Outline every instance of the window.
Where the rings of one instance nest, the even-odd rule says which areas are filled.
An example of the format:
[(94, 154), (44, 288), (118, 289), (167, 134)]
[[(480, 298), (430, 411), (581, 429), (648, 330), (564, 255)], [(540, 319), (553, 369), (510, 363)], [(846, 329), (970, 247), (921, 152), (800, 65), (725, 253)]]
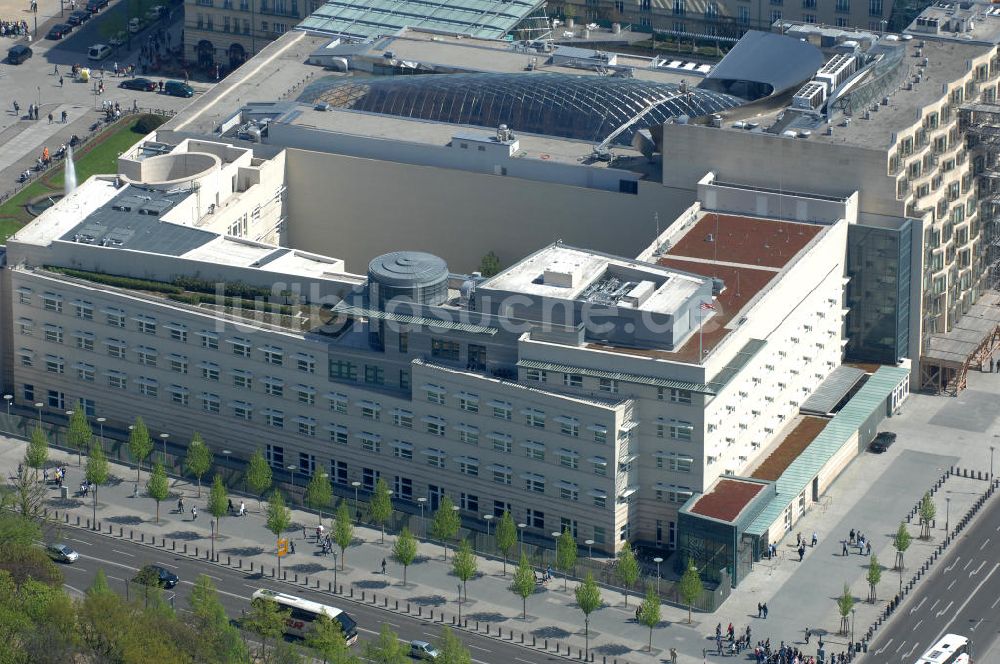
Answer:
[(619, 382), (613, 379), (601, 378), (599, 382), (599, 390), (602, 392), (614, 394), (619, 392)]
[(232, 350), (233, 354), (245, 358), (249, 358), (251, 353), (251, 345), (248, 340), (240, 338), (230, 339), (229, 342), (232, 346)]
[(413, 459), (413, 445), (405, 441), (397, 440), (393, 442), (393, 457), (409, 461)]
[(567, 468), (577, 469), (579, 464), (579, 455), (577, 452), (570, 450), (562, 449), (557, 453), (560, 465)]
[(127, 375), (117, 371), (109, 371), (107, 375), (108, 379), (108, 384), (110, 388), (123, 390), (127, 389)]
[(492, 410), (493, 417), (506, 420), (512, 420), (512, 404), (505, 402), (499, 402), (495, 401), (490, 403)]
[(77, 317), (86, 320), (93, 320), (94, 307), (91, 302), (78, 300), (73, 303), (76, 318)]
[(366, 384), (377, 385), (384, 385), (384, 369), (377, 365), (366, 364), (364, 368), (364, 380)]
[(739, 24), (744, 26), (749, 25), (750, 19), (750, 10), (749, 6), (742, 5), (738, 7), (738, 20)]
[(424, 451), (423, 453), (427, 458), (428, 465), (439, 468), (444, 468), (445, 464), (444, 462), (445, 456), (445, 452), (431, 448)]
[(18, 353), (20, 360), (20, 365), (23, 367), (33, 367), (34, 351), (26, 348), (22, 348)]
[(528, 409), (523, 412), (525, 416), (525, 425), (536, 428), (545, 428), (545, 421), (546, 417), (543, 411), (532, 409)]
[(426, 395), (427, 401), (431, 403), (442, 405), (445, 403), (445, 391), (443, 388), (433, 385), (425, 385), (424, 388)]
[(629, 179), (620, 179), (619, 184), (619, 193), (638, 195), (638, 181)]
[(607, 442), (607, 428), (602, 425), (593, 425), (588, 428), (593, 434), (593, 438), (595, 443), (604, 444)]
[(883, 13), (883, 0), (869, 0), (869, 15), (876, 17), (881, 17)]
[(478, 516), (479, 508), (478, 495), (462, 493), (461, 492), (459, 504), (461, 509), (464, 510), (476, 513)]
[(527, 369), (525, 373), (525, 379), (530, 381), (543, 382), (547, 382), (547, 373), (545, 370), (535, 369)]
[(184, 374), (188, 374), (188, 357), (173, 354), (169, 356), (169, 369), (173, 372)]
[(559, 484), (560, 498), (565, 500), (578, 501), (579, 499), (579, 491), (577, 485), (569, 482), (563, 482)]
[(151, 348), (139, 346), (136, 351), (138, 364), (146, 366), (155, 367), (157, 364), (157, 351)]
[(376, 421), (380, 420), (380, 414), (381, 406), (379, 403), (368, 401), (362, 401), (358, 403), (361, 407), (361, 417), (367, 419)]
[(327, 395), (327, 397), (330, 401), (330, 409), (336, 412), (346, 414), (348, 411), (348, 397), (345, 395), (337, 393), (332, 393)]
[(460, 357), (460, 343), (444, 339), (436, 338), (432, 338), (431, 344), (432, 356), (434, 358), (450, 361), (458, 361)]
[(773, 23), (781, 20), (782, 16), (782, 12), (779, 10), (771, 10), (769, 17), (771, 23)]
[(157, 326), (154, 318), (143, 316), (138, 316), (133, 319), (136, 321), (136, 327), (137, 331), (144, 334), (155, 335), (156, 333)]
[(295, 387), (298, 402), (307, 405), (314, 405), (315, 401), (316, 389), (313, 387), (299, 384)]
[(413, 497), (413, 484), (410, 478), (395, 476), (394, 481), (394, 493), (399, 499), (412, 501)]
[(202, 378), (206, 380), (218, 381), (220, 377), (220, 372), (219, 365), (211, 362), (204, 362), (199, 365)]
[(95, 367), (92, 365), (82, 363), (76, 365), (78, 379), (87, 382), (95, 382)]
[(661, 420), (656, 424), (657, 437), (663, 438), (667, 437), (678, 440), (691, 441), (692, 437), (693, 427), (690, 422), (681, 421), (679, 420), (671, 419), (666, 421)]
[(512, 471), (509, 467), (496, 465), (491, 467), (494, 482), (506, 485), (512, 485)]
[(410, 373), (408, 369), (401, 369), (399, 372), (399, 387), (404, 390), (409, 390), (410, 386)]
[(201, 344), (203, 348), (214, 350), (218, 350), (219, 346), (219, 335), (213, 332), (206, 331), (202, 331), (198, 333), (201, 338)]
[(489, 436), (492, 442), (493, 450), (499, 452), (507, 454), (512, 453), (512, 438), (510, 435), (498, 432), (492, 432)]
[(315, 461), (315, 456), (311, 454), (300, 451), (299, 455), (298, 472), (307, 476), (311, 476), (314, 474), (316, 466)]
[(279, 366), (283, 366), (283, 352), (280, 348), (274, 347), (265, 347), (261, 349), (263, 354), (263, 359), (265, 363)]
[(330, 360), (330, 376), (331, 380), (352, 381), (357, 381), (357, 366), (350, 362), (341, 360)]
[(471, 476), (478, 476), (479, 464), (478, 459), (465, 457), (458, 459), (458, 468), (461, 473)]
[(590, 492), (594, 506), (600, 508), (606, 508), (607, 504), (607, 497), (606, 493), (602, 491), (595, 490)]
[(409, 429), (413, 429), (413, 413), (409, 411), (400, 409), (396, 409), (393, 411), (392, 420), (394, 425), (400, 427)]
[(80, 404), (82, 404), (84, 412), (88, 417), (96, 417), (96, 404), (94, 400), (90, 399), (80, 399)]
[(308, 373), (315, 373), (315, 360), (312, 355), (300, 354), (296, 354), (296, 366), (297, 370)]
[(606, 534), (606, 530), (604, 527), (594, 526), (593, 529), (593, 538), (596, 544), (606, 544), (607, 537)]
[(265, 425), (276, 428), (284, 428), (284, 411), (268, 409), (263, 412)]
[(692, 393), (690, 390), (686, 390), (673, 388), (662, 388), (658, 388), (658, 400), (668, 400), (672, 403), (687, 404), (692, 404)]
[(23, 318), (18, 319), (19, 332), (21, 335), (30, 336), (33, 334), (34, 323), (31, 319)]
[(669, 470), (677, 472), (691, 472), (694, 459), (689, 456), (672, 453), (665, 457), (661, 456), (657, 456), (657, 468), (663, 468), (665, 459), (665, 465)]
[(583, 388), (583, 377), (581, 374), (565, 373), (563, 376), (563, 380), (564, 386), (574, 388)]
[(526, 441), (521, 445), (526, 451), (526, 456), (531, 459), (540, 461), (544, 461), (545, 457), (545, 448), (544, 444), (534, 441)]
[(316, 433), (316, 423), (315, 419), (307, 417), (298, 417), (296, 420), (298, 434), (304, 436), (315, 437)]
[(458, 396), (459, 409), (472, 413), (479, 413), (479, 398), (477, 395), (466, 393), (460, 393)]
[(108, 309), (104, 311), (106, 315), (106, 322), (108, 326), (123, 328), (126, 326), (126, 320), (125, 311), (118, 309)]
[(332, 424), (327, 427), (330, 434), (330, 441), (339, 444), (347, 444), (348, 440), (348, 431), (346, 427), (340, 425)]
[(18, 289), (19, 304), (24, 305), (31, 305), (32, 301), (32, 289), (22, 287)]
[(502, 518), (505, 512), (513, 512), (510, 503), (502, 500), (493, 500), (493, 513), (496, 518)]
[(126, 346), (123, 341), (115, 339), (108, 339), (105, 343), (107, 347), (107, 351), (109, 356), (119, 359), (123, 359)]
[(408, 353), (408, 332), (400, 331), (398, 335), (398, 353)]
[(479, 439), (479, 431), (478, 427), (464, 424), (460, 424), (457, 428), (459, 432), (459, 440), (463, 443), (473, 445), (478, 445)]
[(432, 435), (440, 436), (444, 436), (446, 427), (445, 422), (443, 419), (433, 416), (428, 416), (423, 419), (426, 425), (426, 432)]
[(175, 385), (171, 385), (168, 389), (169, 397), (171, 402), (180, 405), (185, 406), (189, 406), (189, 391), (186, 387)]
[(65, 361), (63, 357), (51, 355), (46, 355), (45, 362), (45, 370), (50, 373), (63, 374)]
[(284, 392), (284, 385), (283, 381), (274, 377), (268, 376), (263, 379), (264, 389), (265, 393), (272, 396), (282, 397)]
[(686, 0), (673, 0), (673, 14), (676, 15), (681, 16), (685, 15), (686, 11)]
[(284, 450), (282, 446), (267, 444), (266, 446), (265, 455), (266, 459), (271, 466), (278, 469), (284, 469)]
[(220, 412), (221, 400), (218, 395), (209, 393), (204, 393), (201, 395), (202, 409), (208, 412), (217, 414)]
[(363, 431), (357, 435), (361, 440), (361, 449), (367, 452), (373, 452), (376, 454), (382, 454), (382, 437), (376, 434)]
[(156, 380), (147, 378), (141, 376), (137, 381), (139, 393), (150, 398), (158, 398), (158, 384)]
[(237, 369), (233, 371), (233, 383), (234, 387), (241, 389), (251, 390), (253, 382), (252, 372)]
[(835, 0), (835, 12), (850, 12), (850, 0)]
[(252, 419), (252, 404), (240, 401), (235, 401), (233, 404), (233, 416), (239, 419), (248, 420), (248, 421)]
[(544, 512), (534, 509), (528, 508), (526, 511), (526, 521), (527, 525), (533, 528), (543, 529), (545, 521)]
[(803, 14), (803, 22), (807, 24), (813, 24), (817, 23), (816, 14)]
[(336, 483), (343, 484), (348, 484), (348, 469), (347, 462), (331, 460), (330, 464), (331, 476)]
[(22, 389), (24, 401), (33, 402), (35, 401), (35, 395), (34, 386), (31, 384), (23, 384)]
[(52, 343), (56, 343), (63, 344), (63, 328), (59, 326), (47, 324), (44, 327), (44, 335), (45, 341)]
[(56, 390), (48, 390), (47, 399), (49, 407), (61, 410), (65, 408), (65, 394)]
[(62, 309), (63, 299), (61, 295), (48, 292), (42, 295), (43, 307), (46, 310), (61, 313)]
[(561, 417), (556, 419), (560, 425), (560, 432), (565, 435), (575, 437), (579, 437), (579, 421), (574, 418)]
[(187, 343), (188, 335), (186, 326), (178, 323), (169, 323), (164, 326), (169, 330), (170, 339), (176, 341), (183, 343)]
[(598, 476), (607, 476), (607, 461), (602, 457), (592, 457), (590, 460), (592, 467), (593, 473)]

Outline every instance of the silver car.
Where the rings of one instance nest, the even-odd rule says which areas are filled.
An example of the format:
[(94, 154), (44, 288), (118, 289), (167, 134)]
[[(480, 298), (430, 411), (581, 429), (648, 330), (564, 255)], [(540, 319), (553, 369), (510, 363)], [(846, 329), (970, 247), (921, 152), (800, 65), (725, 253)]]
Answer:
[(62, 543), (49, 544), (46, 548), (48, 555), (54, 560), (65, 563), (75, 563), (79, 558), (79, 554), (67, 545)]
[(410, 643), (410, 648), (409, 652), (410, 656), (418, 659), (435, 660), (439, 657), (439, 651), (431, 644), (425, 641), (417, 640), (412, 640)]

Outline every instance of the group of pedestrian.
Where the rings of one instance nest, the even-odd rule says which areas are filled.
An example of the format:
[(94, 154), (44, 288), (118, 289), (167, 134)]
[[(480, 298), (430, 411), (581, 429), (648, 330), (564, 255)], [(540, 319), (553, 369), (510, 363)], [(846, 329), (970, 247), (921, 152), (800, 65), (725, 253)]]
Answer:
[(105, 121), (109, 122), (120, 119), (122, 114), (121, 108), (118, 101), (111, 102), (110, 100), (105, 100), (102, 105), (102, 108), (105, 115)]
[(64, 484), (66, 480), (66, 476), (67, 472), (65, 466), (58, 466), (51, 471), (48, 469), (43, 469), (43, 479), (47, 485), (50, 481), (56, 484), (61, 488)]
[(725, 656), (729, 654), (737, 657), (742, 651), (750, 647), (752, 633), (749, 624), (737, 637), (734, 625), (730, 622), (724, 633), (720, 622), (718, 623), (715, 631), (716, 651), (719, 656)]
[(766, 603), (758, 602), (757, 609), (757, 617), (761, 619), (766, 619), (768, 614), (768, 608)]
[(842, 555), (846, 557), (850, 554), (849, 546), (858, 546), (858, 555), (871, 555), (871, 541), (863, 534), (859, 530), (851, 529), (848, 539), (842, 540)]
[[(39, 119), (38, 115), (39, 109), (37, 105), (33, 104), (29, 104), (27, 111), (28, 112), (27, 119), (32, 120), (37, 120)], [(12, 104), (14, 110), (14, 114), (18, 117), (20, 117), (20, 106), (15, 99)]]
[(29, 33), (28, 23), (23, 20), (0, 20), (0, 38), (5, 37), (15, 37), (24, 36)]

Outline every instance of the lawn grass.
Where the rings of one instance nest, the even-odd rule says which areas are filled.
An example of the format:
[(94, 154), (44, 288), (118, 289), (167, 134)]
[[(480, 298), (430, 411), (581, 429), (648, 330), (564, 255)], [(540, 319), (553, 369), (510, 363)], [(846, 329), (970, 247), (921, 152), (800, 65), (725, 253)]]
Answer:
[[(78, 182), (82, 183), (88, 178), (96, 174), (110, 174), (117, 173), (117, 157), (136, 143), (142, 136), (133, 130), (139, 118), (130, 118), (110, 127), (103, 133), (91, 140), (74, 159)], [(0, 207), (0, 243), (5, 242), (7, 238), (32, 219), (31, 215), (25, 210), (24, 205), (33, 198), (50, 193), (62, 193), (64, 180), (64, 162), (60, 163)]]

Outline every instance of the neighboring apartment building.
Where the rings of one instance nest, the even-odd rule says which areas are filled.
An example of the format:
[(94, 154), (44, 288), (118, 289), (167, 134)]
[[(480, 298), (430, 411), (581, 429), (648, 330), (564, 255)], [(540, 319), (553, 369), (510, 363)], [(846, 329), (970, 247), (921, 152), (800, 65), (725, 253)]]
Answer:
[(772, 25), (779, 21), (791, 21), (845, 28), (857, 28), (873, 31), (884, 31), (893, 11), (893, 0), (569, 0), (553, 6), (561, 13), (587, 21), (606, 20), (631, 24), (640, 28), (692, 36), (739, 38), (747, 30), (770, 30)]
[[(345, 272), (343, 261), (269, 244), (284, 220), (286, 190), (300, 185), (280, 176), (288, 151), (258, 157), (247, 149), (200, 139), (168, 144), (158, 135), (121, 158), (118, 177), (92, 178), (10, 239), (2, 282), (10, 282), (12, 366), (6, 379), (18, 406), (37, 402), (57, 414), (81, 401), (88, 414), (122, 426), (141, 414), (152, 429), (184, 442), (197, 430), (213, 445), (245, 460), (255, 448), (264, 450), (279, 479), (325, 472), (346, 493), (355, 481), (367, 492), (383, 477), (400, 502), (426, 498), (430, 510), (449, 494), (470, 523), (507, 509), (539, 536), (566, 528), (609, 553), (627, 539), (674, 546), (678, 509), (722, 475), (748, 473), (811, 392), (840, 364), (844, 243), (858, 200), (755, 191), (703, 178), (701, 199), (637, 260), (551, 243), (491, 278), (451, 273), (443, 260), (422, 252), (398, 252), (372, 259), (366, 276)], [(218, 281), (231, 286), (222, 301), (210, 292)]]

